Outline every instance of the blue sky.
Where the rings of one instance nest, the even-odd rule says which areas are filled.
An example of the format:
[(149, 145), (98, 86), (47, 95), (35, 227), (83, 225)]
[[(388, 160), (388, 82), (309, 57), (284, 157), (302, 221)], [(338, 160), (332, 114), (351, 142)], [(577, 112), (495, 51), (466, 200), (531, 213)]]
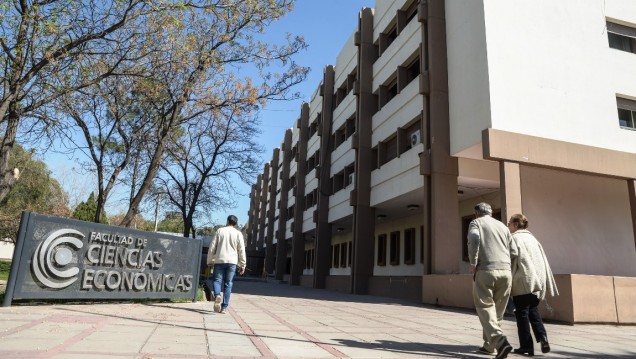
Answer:
[[(354, 31), (358, 22), (358, 13), (364, 7), (374, 7), (374, 0), (297, 0), (293, 11), (271, 26), (266, 31), (265, 38), (274, 43), (283, 43), (287, 33), (303, 36), (309, 48), (293, 58), (298, 64), (311, 69), (306, 81), (292, 90), (301, 94), (301, 99), (285, 102), (276, 101), (268, 104), (260, 114), (262, 125), (261, 143), (265, 149), (262, 157), (263, 161), (271, 160), (272, 150), (280, 145), (284, 136), (285, 129), (291, 127), (300, 113), (301, 104), (308, 101), (322, 79), (323, 70), (326, 65), (333, 65), (345, 42)], [(88, 198), (88, 194), (94, 189), (90, 175), (83, 175), (78, 172), (77, 153), (75, 158), (50, 151), (43, 156), (53, 174), (69, 194), (71, 206)], [(249, 209), (249, 193), (251, 184), (247, 184), (237, 181), (237, 190), (245, 195), (238, 198), (236, 207), (211, 213), (213, 217), (197, 225), (223, 224), (228, 214), (235, 214), (241, 223), (247, 222), (247, 213)], [(124, 195), (113, 194), (107, 203), (107, 214), (115, 214), (125, 210)], [(152, 214), (144, 213), (146, 218), (150, 218)]]

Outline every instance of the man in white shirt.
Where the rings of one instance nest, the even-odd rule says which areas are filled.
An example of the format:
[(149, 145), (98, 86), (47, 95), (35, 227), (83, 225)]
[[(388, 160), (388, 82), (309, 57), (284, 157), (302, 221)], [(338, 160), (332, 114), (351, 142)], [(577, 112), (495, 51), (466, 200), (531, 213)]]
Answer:
[(242, 233), (235, 228), (238, 222), (237, 216), (232, 215), (228, 216), (226, 226), (219, 229), (216, 233), (216, 237), (213, 241), (209, 249), (207, 260), (207, 265), (213, 265), (213, 288), (215, 300), (214, 307), (214, 311), (222, 314), (226, 314), (230, 299), (234, 276), (238, 266), (238, 274), (243, 274), (245, 269), (246, 263), (245, 245)]

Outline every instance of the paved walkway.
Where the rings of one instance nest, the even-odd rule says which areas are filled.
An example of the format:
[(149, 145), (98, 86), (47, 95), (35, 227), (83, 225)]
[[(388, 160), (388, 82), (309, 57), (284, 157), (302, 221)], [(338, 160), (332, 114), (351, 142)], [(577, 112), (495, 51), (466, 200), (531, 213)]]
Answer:
[[(272, 283), (248, 282), (236, 282), (229, 314), (212, 313), (212, 303), (179, 303), (17, 306), (0, 309), (0, 358), (110, 359), (191, 358), (231, 357), (238, 358), (266, 357), (291, 358), (490, 358), (474, 351), (480, 345), (481, 331), (478, 319), (473, 312), (431, 307), (379, 297), (359, 296)], [(574, 326), (547, 324), (553, 352), (542, 356), (537, 344), (537, 357), (562, 358), (636, 358), (636, 326), (588, 325)], [(515, 322), (509, 317), (503, 327), (514, 347), (518, 345)], [(509, 358), (522, 358), (510, 353)]]

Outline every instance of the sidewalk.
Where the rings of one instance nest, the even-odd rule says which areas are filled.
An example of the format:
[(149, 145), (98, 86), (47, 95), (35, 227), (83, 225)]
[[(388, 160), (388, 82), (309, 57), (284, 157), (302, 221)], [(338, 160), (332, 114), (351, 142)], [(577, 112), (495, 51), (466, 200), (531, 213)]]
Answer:
[[(18, 306), (0, 309), (0, 358), (110, 359), (191, 358), (233, 357), (237, 358), (270, 357), (287, 358), (490, 358), (474, 352), (481, 343), (481, 330), (477, 316), (473, 312), (431, 307), (379, 297), (359, 296), (272, 283), (237, 281), (228, 314), (212, 313), (212, 302), (182, 303)], [(552, 350), (548, 355), (542, 355), (539, 346), (534, 346), (539, 358), (636, 358), (636, 326), (588, 325), (574, 326), (547, 324)], [(502, 326), (514, 347), (518, 346), (515, 322), (509, 317)], [(511, 353), (508, 358), (522, 358)]]

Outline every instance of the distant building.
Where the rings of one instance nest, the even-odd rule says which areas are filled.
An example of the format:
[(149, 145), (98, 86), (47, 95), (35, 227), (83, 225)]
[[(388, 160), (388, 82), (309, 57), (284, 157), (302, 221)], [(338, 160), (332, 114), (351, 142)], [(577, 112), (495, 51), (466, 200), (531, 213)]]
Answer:
[(544, 316), (568, 322), (607, 322), (636, 323), (633, 301), (636, 297), (636, 17), (636, 2), (623, 0), (558, 1), (460, 0), (377, 0), (375, 9), (362, 9), (357, 27), (332, 65), (325, 67), (324, 77), (309, 102), (302, 106), (295, 126), (282, 134), (283, 140), (252, 187), (247, 248), (265, 252), (266, 271), (294, 285), (403, 298), (447, 306), (472, 307), (471, 277), (468, 273), (466, 233), (476, 202), (492, 203), (496, 217), (504, 220), (521, 211), (530, 219), (530, 229), (544, 245), (562, 295), (549, 301), (551, 309)]
[(0, 240), (0, 260), (7, 261), (8, 261), (12, 260), (15, 247), (14, 243), (10, 241), (6, 240)]

